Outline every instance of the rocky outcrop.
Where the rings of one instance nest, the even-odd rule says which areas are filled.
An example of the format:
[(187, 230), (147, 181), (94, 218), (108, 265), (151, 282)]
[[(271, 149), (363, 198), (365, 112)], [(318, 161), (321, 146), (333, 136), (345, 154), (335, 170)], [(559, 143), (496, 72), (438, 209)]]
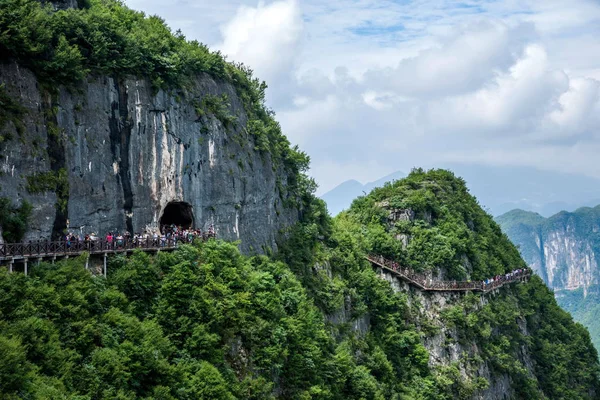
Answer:
[[(485, 379), (488, 383), (487, 388), (477, 391), (467, 398), (482, 400), (516, 398), (510, 376), (504, 373), (497, 373), (486, 358), (477, 342), (472, 340), (461, 340), (460, 333), (456, 327), (448, 324), (443, 318), (443, 312), (454, 306), (461, 305), (464, 293), (440, 292), (424, 292), (413, 287), (390, 272), (379, 268), (378, 273), (382, 279), (388, 281), (395, 292), (408, 294), (407, 298), (413, 309), (418, 310), (417, 320), (426, 323), (427, 327), (421, 326), (424, 336), (424, 344), (429, 353), (429, 364), (432, 369), (447, 367), (453, 364), (458, 366), (463, 382), (474, 382), (479, 378)], [(529, 348), (523, 343), (517, 356), (518, 360), (528, 373), (535, 380), (534, 368)], [(477, 311), (502, 291), (510, 291), (509, 286), (497, 290), (485, 296), (480, 296), (475, 306)], [(526, 319), (519, 319), (518, 324), (520, 332), (524, 337), (529, 336)]]
[[(52, 93), (42, 90), (34, 74), (15, 63), (0, 64), (0, 81), (10, 95), (26, 109), (22, 131), (9, 125), (13, 139), (1, 145), (0, 195), (17, 203), (27, 200), (35, 207), (26, 240), (44, 239), (61, 234), (64, 229), (80, 232), (139, 231), (157, 228), (164, 209), (170, 202), (184, 202), (192, 207), (195, 226), (205, 229), (213, 223), (219, 237), (231, 240), (242, 239), (242, 250), (250, 252), (274, 246), (279, 231), (297, 221), (298, 210), (284, 207), (286, 173), (274, 165), (269, 154), (255, 150), (253, 140), (246, 132), (247, 117), (240, 99), (231, 84), (217, 81), (207, 75), (200, 76), (184, 91), (154, 91), (149, 80), (103, 76), (89, 78), (87, 82), (75, 88), (60, 87)], [(228, 116), (221, 120), (201, 106), (206, 98), (221, 100)]]
[(515, 210), (498, 217), (498, 221), (513, 243), (518, 246), (523, 258), (554, 292), (558, 304), (573, 315), (574, 319), (589, 329), (592, 340), (597, 349), (600, 349), (600, 324), (597, 317), (600, 303), (600, 270), (599, 266), (600, 248), (600, 206), (593, 208), (582, 208), (572, 213), (562, 212), (549, 218), (544, 218), (537, 214), (519, 210)]
[(511, 240), (518, 246), (523, 257), (530, 267), (540, 275), (548, 286), (556, 291), (567, 290), (571, 291), (581, 289), (585, 295), (590, 288), (600, 283), (600, 270), (598, 266), (598, 259), (600, 248), (600, 207), (594, 208), (582, 208), (573, 213), (563, 212), (546, 219), (536, 214), (517, 210), (498, 217), (498, 221)]

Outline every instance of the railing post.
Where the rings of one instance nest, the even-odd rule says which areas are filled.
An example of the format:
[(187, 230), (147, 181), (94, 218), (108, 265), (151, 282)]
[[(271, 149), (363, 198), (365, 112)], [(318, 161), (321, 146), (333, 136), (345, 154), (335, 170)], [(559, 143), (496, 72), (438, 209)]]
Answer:
[(105, 279), (107, 276), (107, 253), (104, 253), (103, 260), (103, 273)]

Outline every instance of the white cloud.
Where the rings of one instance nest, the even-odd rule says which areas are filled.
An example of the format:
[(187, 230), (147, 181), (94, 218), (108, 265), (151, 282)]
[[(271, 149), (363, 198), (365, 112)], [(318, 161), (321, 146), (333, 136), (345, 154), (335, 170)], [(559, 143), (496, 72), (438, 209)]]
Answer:
[(246, 63), (269, 84), (269, 103), (276, 111), (285, 133), (311, 156), (313, 174), (325, 190), (347, 179), (374, 180), (386, 173), (399, 169), (407, 171), (413, 166), (434, 164), (444, 161), (457, 161), (529, 166), (600, 175), (597, 158), (600, 142), (600, 3), (590, 0), (561, 0), (445, 1), (317, 0), (223, 0), (218, 3), (208, 0), (179, 0), (177, 7), (169, 7), (157, 0), (129, 0), (152, 13), (159, 12), (176, 28), (181, 27), (188, 37), (196, 38), (223, 51), (230, 59)]
[(447, 36), (440, 38), (437, 46), (421, 50), (418, 55), (402, 60), (397, 67), (380, 70), (370, 70), (365, 77), (381, 87), (391, 87), (401, 93), (415, 96), (428, 97), (468, 92), (481, 86), (498, 72), (511, 66), (522, 49), (523, 42), (528, 37), (533, 36), (531, 27), (527, 25), (520, 25), (512, 29), (503, 23), (480, 20), (469, 24), (455, 27)]
[(265, 79), (269, 82), (278, 82), (282, 76), (290, 76), (293, 71), (303, 32), (303, 20), (299, 5), (296, 0), (283, 0), (267, 4), (261, 1), (256, 7), (240, 6), (232, 19), (221, 27), (223, 41), (217, 47), (231, 59), (249, 65), (261, 79)]
[(505, 130), (506, 134), (521, 134), (525, 131), (532, 132), (547, 112), (557, 105), (558, 98), (568, 87), (568, 77), (562, 72), (549, 70), (545, 51), (540, 45), (528, 45), (525, 50), (523, 56), (505, 73), (499, 73), (496, 77), (485, 84), (479, 89), (466, 95), (450, 98), (436, 103), (431, 109), (430, 117), (433, 122), (436, 115), (444, 115), (444, 124), (454, 130), (465, 129), (479, 129), (483, 133), (490, 132), (498, 134), (500, 130)]
[(562, 94), (558, 100), (559, 106), (549, 114), (549, 118), (558, 128), (563, 136), (570, 136), (591, 130), (597, 135), (599, 134), (598, 130), (600, 126), (600, 82), (594, 79), (582, 79), (580, 78), (571, 80), (569, 89)]

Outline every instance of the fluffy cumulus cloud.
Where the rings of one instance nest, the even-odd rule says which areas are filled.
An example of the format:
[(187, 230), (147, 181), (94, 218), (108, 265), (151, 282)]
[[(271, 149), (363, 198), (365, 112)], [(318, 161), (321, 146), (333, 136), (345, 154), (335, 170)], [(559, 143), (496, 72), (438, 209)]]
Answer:
[[(264, 2), (249, 0), (223, 0), (218, 7), (208, 0), (187, 0), (180, 3), (180, 18), (165, 16), (176, 28), (183, 27), (185, 33), (219, 49), (231, 59), (250, 65), (261, 79), (269, 82), (269, 105), (275, 109), (287, 135), (312, 156), (312, 173), (325, 190), (347, 179), (372, 180), (395, 170), (450, 161), (531, 166), (600, 176), (597, 154), (600, 147), (600, 4), (589, 0), (557, 1), (500, 1), (464, 2), (427, 0), (416, 2), (334, 0), (326, 2), (315, 0), (279, 0)], [(203, 10), (200, 28), (188, 23), (195, 10)], [(138, 6), (153, 13), (153, 0)]]
[(301, 40), (303, 33), (303, 20), (299, 5), (296, 0), (283, 0), (270, 3), (259, 2), (255, 7), (241, 5), (231, 20), (221, 26), (222, 42), (217, 45), (218, 49), (232, 59), (250, 66), (260, 78), (270, 83), (274, 91), (292, 77), (300, 49)]

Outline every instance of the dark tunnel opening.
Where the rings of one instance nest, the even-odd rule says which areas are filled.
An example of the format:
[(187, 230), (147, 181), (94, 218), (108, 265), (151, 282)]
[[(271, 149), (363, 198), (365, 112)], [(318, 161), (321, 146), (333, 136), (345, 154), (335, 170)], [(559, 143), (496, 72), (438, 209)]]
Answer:
[(160, 227), (162, 232), (164, 232), (166, 227), (170, 227), (174, 225), (183, 229), (193, 228), (194, 222), (193, 208), (189, 203), (183, 202), (170, 202), (166, 206), (160, 219)]

